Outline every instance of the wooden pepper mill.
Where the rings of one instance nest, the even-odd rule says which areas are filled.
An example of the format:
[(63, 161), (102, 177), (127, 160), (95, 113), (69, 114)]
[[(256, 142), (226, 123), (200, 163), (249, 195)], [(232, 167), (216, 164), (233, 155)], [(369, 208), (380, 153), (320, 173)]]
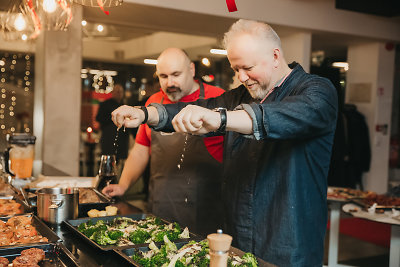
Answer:
[(207, 237), (209, 243), (210, 253), (210, 267), (225, 267), (227, 266), (228, 254), (232, 240), (232, 236), (223, 233), (221, 229), (217, 229), (217, 233), (209, 234)]

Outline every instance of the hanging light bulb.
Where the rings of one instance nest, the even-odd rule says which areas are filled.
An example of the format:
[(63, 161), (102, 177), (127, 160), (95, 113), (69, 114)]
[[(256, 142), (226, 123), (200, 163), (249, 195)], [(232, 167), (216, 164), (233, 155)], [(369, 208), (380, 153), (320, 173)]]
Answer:
[(6, 13), (0, 12), (4, 14), (0, 19), (1, 23), (0, 28), (0, 34), (4, 40), (8, 41), (12, 41), (21, 40), (24, 34), (28, 39), (32, 39), (31, 35), (32, 36), (35, 31), (33, 20), (33, 17), (28, 7), (23, 3), (17, 1), (13, 1), (10, 6)]
[(57, 6), (56, 1), (54, 0), (43, 0), (43, 7), (44, 11), (46, 11), (48, 13), (52, 13), (56, 10)]
[(18, 14), (14, 21), (14, 26), (17, 31), (22, 31), (26, 29), (26, 22), (22, 13), (18, 13)]

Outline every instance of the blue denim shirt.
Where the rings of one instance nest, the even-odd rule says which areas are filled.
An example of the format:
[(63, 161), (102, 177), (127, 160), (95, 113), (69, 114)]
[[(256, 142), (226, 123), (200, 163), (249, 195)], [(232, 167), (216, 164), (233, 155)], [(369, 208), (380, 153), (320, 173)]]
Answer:
[[(233, 245), (245, 251), (250, 251), (259, 257), (278, 266), (323, 266), (324, 241), (327, 219), (327, 177), (337, 116), (337, 97), (335, 89), (329, 80), (305, 73), (301, 66), (297, 64), (283, 83), (273, 91), (262, 104), (252, 98), (243, 85), (216, 98), (194, 102), (208, 108), (225, 107), (231, 110), (237, 108), (247, 110), (253, 121), (253, 133), (251, 137), (233, 132), (227, 132), (224, 145), (224, 161), (223, 194), (226, 224), (224, 231), (233, 236)], [(160, 116), (160, 123), (155, 129), (166, 131), (173, 131), (171, 120), (186, 103), (179, 103), (174, 105), (156, 106)]]

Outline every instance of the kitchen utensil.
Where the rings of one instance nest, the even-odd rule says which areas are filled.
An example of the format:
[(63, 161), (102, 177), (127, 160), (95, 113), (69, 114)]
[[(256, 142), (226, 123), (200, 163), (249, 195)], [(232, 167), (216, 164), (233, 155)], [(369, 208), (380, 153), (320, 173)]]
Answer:
[(37, 191), (37, 207), (38, 217), (51, 224), (59, 224), (63, 221), (69, 219), (73, 219), (77, 218), (78, 214), (79, 196), (79, 188), (42, 188)]

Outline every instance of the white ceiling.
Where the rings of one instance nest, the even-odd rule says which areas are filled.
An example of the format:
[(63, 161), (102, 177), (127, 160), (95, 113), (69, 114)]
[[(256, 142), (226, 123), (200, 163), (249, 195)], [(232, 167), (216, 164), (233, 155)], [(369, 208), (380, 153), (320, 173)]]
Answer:
[[(232, 18), (216, 16), (168, 9), (124, 2), (122, 6), (111, 8), (105, 8), (109, 11), (109, 15), (105, 15), (99, 8), (91, 7), (83, 7), (83, 18), (89, 22), (83, 32), (86, 39), (99, 40), (109, 42), (120, 42), (139, 38), (151, 35), (160, 31), (176, 33), (187, 34), (189, 38), (194, 35), (206, 37), (212, 37), (220, 40), (229, 27), (236, 20)], [(336, 34), (325, 32), (312, 32), (312, 50), (324, 50), (327, 56), (338, 58), (346, 58), (347, 45), (365, 42), (370, 40), (363, 38), (341, 34)], [(197, 59), (201, 56), (205, 55), (209, 55), (210, 46), (192, 48), (187, 51), (193, 59)], [(279, 35), (283, 37), (302, 30), (302, 29), (277, 25), (272, 25)], [(0, 0), (0, 9), (5, 10), (13, 0)], [(105, 25), (105, 31), (99, 34), (95, 29), (98, 23)], [(400, 18), (392, 18), (396, 23), (400, 23)], [(315, 1), (325, 1), (323, 0), (312, 0)]]
[[(149, 35), (159, 31), (189, 34), (203, 36), (214, 37), (220, 40), (229, 27), (236, 20), (228, 17), (220, 17), (190, 12), (186, 12), (156, 7), (152, 7), (138, 4), (125, 3), (121, 6), (107, 9), (110, 13), (106, 15), (98, 8), (84, 7), (83, 18), (91, 23), (102, 23), (107, 25), (111, 28), (106, 36), (97, 36), (103, 40), (116, 41), (123, 41)], [(364, 38), (328, 33), (316, 32), (312, 32), (312, 50), (324, 50), (326, 55), (337, 58), (346, 58), (347, 45), (369, 41)], [(272, 25), (277, 32), (282, 38), (303, 29)], [(209, 54), (209, 48), (207, 45), (204, 49), (200, 48), (193, 49), (188, 51), (192, 58), (196, 59), (203, 55)]]

